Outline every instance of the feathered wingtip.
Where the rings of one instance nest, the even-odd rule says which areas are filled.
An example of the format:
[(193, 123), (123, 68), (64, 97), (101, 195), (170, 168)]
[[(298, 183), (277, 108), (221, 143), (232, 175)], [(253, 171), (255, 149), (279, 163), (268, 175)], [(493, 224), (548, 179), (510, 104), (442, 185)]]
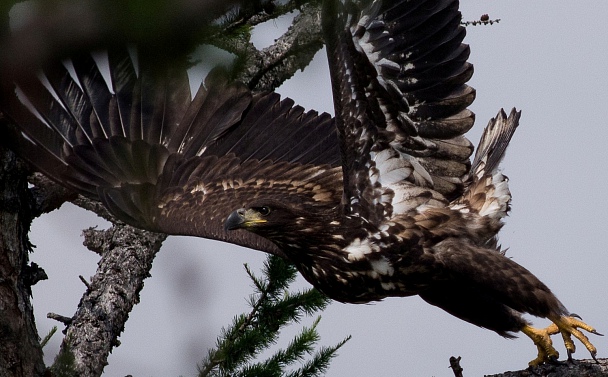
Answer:
[[(466, 184), (466, 189), (462, 196), (453, 203), (455, 209), (461, 209), (462, 204), (467, 211), (472, 211), (482, 216), (493, 220), (494, 234), (488, 239), (491, 239), (502, 226), (501, 219), (505, 217), (510, 209), (511, 194), (508, 185), (508, 179), (499, 171), (498, 166), (504, 155), (507, 147), (519, 123), (521, 112), (513, 108), (508, 117), (502, 108), (496, 117), (491, 119), (484, 131), (473, 162)], [(496, 238), (490, 242), (496, 242)]]
[(492, 174), (498, 167), (504, 156), (507, 147), (519, 123), (521, 112), (513, 108), (508, 117), (503, 109), (500, 110), (496, 117), (490, 120), (484, 131), (475, 155), (471, 169), (471, 175), (479, 179), (487, 174)]

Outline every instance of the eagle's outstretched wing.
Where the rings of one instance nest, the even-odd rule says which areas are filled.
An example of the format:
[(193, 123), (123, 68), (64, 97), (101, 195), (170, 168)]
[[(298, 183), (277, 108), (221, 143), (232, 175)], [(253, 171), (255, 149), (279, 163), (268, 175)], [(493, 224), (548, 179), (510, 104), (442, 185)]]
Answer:
[(326, 22), (324, 26), (328, 47), (338, 127), (343, 145), (345, 186), (345, 194), (350, 201), (345, 212), (358, 214), (375, 223), (423, 205), (442, 206), (461, 195), (470, 164), (469, 157), (473, 150), (471, 144), (463, 135), (474, 123), (474, 114), (466, 108), (475, 98), (475, 91), (466, 84), (473, 72), (473, 66), (467, 62), (469, 47), (462, 43), (465, 33), (460, 21), (457, 1), (374, 1), (359, 10), (349, 0), (345, 6), (349, 11), (339, 11), (340, 4), (334, 1), (325, 2), (326, 21), (342, 17), (341, 22)]
[(281, 100), (278, 94), (253, 94), (242, 84), (228, 82), (220, 72), (211, 73), (192, 101), (186, 70), (175, 68), (161, 72), (141, 67), (138, 75), (127, 50), (108, 52), (109, 88), (94, 57), (87, 55), (71, 59), (72, 72), (62, 63), (45, 70), (45, 78), (17, 83), (20, 95), (16, 96), (12, 85), (6, 85), (2, 110), (20, 127), (7, 132), (12, 147), (44, 173), (77, 192), (101, 201), (118, 218), (134, 226), (170, 234), (190, 235), (221, 240), (280, 255), (280, 250), (266, 239), (245, 231), (225, 232), (223, 224), (229, 213), (261, 195), (269, 198), (292, 194), (308, 201), (340, 201), (342, 192), (338, 146), (332, 118), (327, 114), (305, 111), (288, 99)]

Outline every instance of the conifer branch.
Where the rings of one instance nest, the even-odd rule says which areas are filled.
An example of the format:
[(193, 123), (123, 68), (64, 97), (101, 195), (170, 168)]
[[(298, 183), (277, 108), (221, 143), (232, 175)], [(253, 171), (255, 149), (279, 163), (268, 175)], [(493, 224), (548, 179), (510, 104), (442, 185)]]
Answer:
[(494, 23), (498, 23), (502, 20), (500, 19), (490, 19), (488, 14), (483, 14), (478, 20), (466, 21), (461, 21), (460, 24), (466, 27), (467, 26), (490, 25), (493, 25)]
[(57, 330), (57, 326), (53, 326), (45, 336), (40, 342), (40, 346), (44, 349), (44, 348), (48, 342), (56, 332)]
[(294, 266), (281, 258), (271, 255), (265, 263), (262, 277), (258, 277), (245, 265), (246, 271), (253, 283), (255, 292), (250, 298), (249, 303), (252, 309), (249, 313), (237, 316), (230, 327), (222, 330), (222, 335), (218, 338), (216, 348), (210, 350), (199, 371), (199, 377), (208, 376), (281, 376), (286, 375), (285, 368), (296, 362), (304, 362), (304, 364), (294, 376), (305, 375), (317, 375), (326, 369), (335, 353), (350, 337), (333, 347), (321, 348), (309, 361), (303, 361), (306, 354), (313, 355), (314, 346), (319, 340), (319, 335), (316, 330), (320, 317), (318, 317), (310, 328), (304, 327), (285, 349), (279, 350), (265, 361), (253, 362), (254, 358), (262, 351), (275, 343), (278, 338), (281, 328), (291, 323), (298, 322), (303, 314), (310, 315), (325, 308), (330, 300), (314, 289), (309, 289), (302, 292), (290, 293), (286, 290), (295, 279), (297, 272)]

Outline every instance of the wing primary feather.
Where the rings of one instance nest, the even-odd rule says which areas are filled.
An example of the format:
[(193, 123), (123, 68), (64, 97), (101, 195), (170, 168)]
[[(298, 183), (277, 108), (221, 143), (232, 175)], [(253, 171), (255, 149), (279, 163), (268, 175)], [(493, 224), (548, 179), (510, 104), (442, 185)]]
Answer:
[[(24, 96), (17, 97), (13, 86), (9, 88), (8, 99), (0, 104), (20, 128), (3, 130), (30, 162), (59, 182), (80, 193), (102, 201), (115, 216), (132, 225), (173, 234), (187, 234), (218, 239), (282, 255), (278, 247), (269, 241), (248, 233), (225, 233), (222, 222), (231, 211), (244, 205), (252, 192), (262, 195), (279, 197), (298, 187), (298, 194), (314, 197), (315, 204), (327, 201), (331, 207), (340, 202), (342, 186), (339, 174), (327, 163), (338, 164), (339, 154), (332, 118), (328, 115), (309, 112), (276, 94), (252, 94), (243, 83), (231, 83), (220, 73), (211, 74), (192, 101), (186, 70), (181, 67), (169, 70), (154, 70), (151, 66), (136, 67), (128, 49), (108, 51), (109, 77), (106, 81), (103, 59), (83, 55), (45, 70), (48, 86), (34, 79), (35, 85), (25, 87)], [(26, 107), (28, 95), (33, 97), (32, 106)], [(303, 182), (315, 183), (307, 187)]]
[(92, 113), (96, 116), (90, 118), (96, 120), (89, 122), (92, 129), (93, 137), (109, 137), (112, 131), (110, 128), (110, 105), (117, 103), (110, 100), (112, 96), (107, 84), (102, 75), (96, 62), (91, 54), (83, 54), (71, 59), (75, 71), (79, 81), (91, 107)]
[(56, 63), (49, 66), (44, 73), (62, 105), (70, 115), (75, 122), (75, 126), (68, 129), (60, 130), (61, 133), (72, 140), (72, 144), (79, 143), (78, 139), (85, 137), (89, 142), (100, 134), (99, 130), (94, 128), (90, 123), (91, 115), (93, 111), (91, 104), (81, 88), (74, 80), (64, 65), (60, 63)]
[(174, 136), (171, 145), (171, 149), (175, 149), (186, 156), (194, 156), (202, 153), (209, 142), (221, 137), (226, 132), (237, 124), (246, 108), (250, 105), (251, 94), (243, 84), (228, 84), (225, 74), (215, 69), (209, 75), (205, 81), (205, 86), (201, 85), (192, 104), (184, 116), (180, 128), (180, 133)]
[(471, 173), (475, 176), (480, 177), (486, 174), (490, 174), (497, 169), (504, 156), (507, 147), (510, 142), (513, 135), (519, 124), (521, 112), (513, 108), (508, 117), (503, 109), (500, 110), (496, 117), (492, 118), (484, 130), (471, 167)]
[(127, 137), (130, 133), (129, 129), (131, 112), (130, 110), (133, 104), (134, 87), (137, 80), (136, 71), (132, 60), (126, 47), (119, 49), (112, 49), (108, 51), (108, 63), (111, 68), (110, 74), (116, 105), (109, 107), (117, 112), (110, 117), (112, 128), (111, 135), (121, 135)]
[[(25, 83), (21, 83), (19, 87), (29, 104), (34, 108), (36, 112), (49, 126), (57, 131), (57, 132), (68, 145), (72, 145), (77, 141), (67, 136), (79, 127), (75, 120), (62, 104), (58, 102), (55, 96), (38, 80), (32, 80)], [(30, 120), (23, 122), (27, 125), (23, 128), (32, 138), (37, 139), (35, 135), (40, 132), (40, 127), (39, 122)], [(21, 118), (30, 118), (27, 114), (31, 111), (27, 111), (19, 101), (12, 101), (10, 107), (20, 114)], [(40, 137), (48, 136), (48, 133), (44, 133), (44, 136), (40, 135)], [(14, 99), (14, 95), (8, 98)]]

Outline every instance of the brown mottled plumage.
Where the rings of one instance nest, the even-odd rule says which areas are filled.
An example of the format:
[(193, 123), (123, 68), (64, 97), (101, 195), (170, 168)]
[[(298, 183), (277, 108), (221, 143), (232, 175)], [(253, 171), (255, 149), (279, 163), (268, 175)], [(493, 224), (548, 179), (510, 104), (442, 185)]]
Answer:
[[(308, 281), (331, 298), (344, 302), (362, 303), (394, 296), (416, 295), (462, 319), (509, 337), (520, 330), (533, 339), (540, 352), (533, 365), (559, 357), (548, 336), (562, 332), (569, 355), (575, 350), (569, 336), (575, 335), (595, 357), (595, 348), (577, 328), (596, 333), (593, 328), (573, 318), (551, 291), (530, 272), (503, 255), (496, 242), (511, 200), (508, 185), (498, 166), (520, 118), (514, 109), (507, 118), (503, 110), (487, 126), (472, 164), (469, 159), (474, 149), (464, 135), (474, 124), (474, 115), (468, 108), (476, 94), (466, 83), (473, 73), (456, 0), (367, 1), (362, 5), (327, 0), (324, 5), (324, 28), (328, 49), (336, 118), (305, 111), (275, 94), (251, 94), (242, 84), (226, 82), (219, 73), (211, 75), (192, 101), (185, 72), (176, 68), (161, 75), (142, 69), (138, 76), (127, 51), (109, 52), (111, 91), (90, 55), (72, 59), (77, 81), (61, 63), (45, 71), (51, 91), (35, 80), (19, 84), (38, 117), (15, 96), (13, 85), (3, 85), (2, 110), (16, 123), (16, 129), (4, 130), (15, 150), (47, 175), (77, 192), (102, 201), (109, 211), (125, 222), (154, 231), (218, 239), (289, 258)], [(555, 324), (544, 331), (532, 328), (521, 316), (525, 313), (548, 318)]]
[[(497, 167), (519, 122), (520, 113), (514, 109), (508, 117), (502, 109), (486, 128), (472, 165), (468, 162), (473, 148), (463, 135), (473, 124), (474, 116), (467, 108), (476, 94), (466, 83), (472, 74), (472, 66), (466, 61), (470, 50), (462, 41), (464, 34), (457, 1), (372, 1), (359, 8), (349, 0), (344, 4), (329, 0), (324, 3), (324, 25), (342, 158), (344, 194), (339, 212), (330, 206), (312, 211), (288, 200), (277, 203), (260, 199), (231, 215), (226, 222), (229, 229), (244, 228), (274, 241), (297, 266), (308, 281), (337, 301), (360, 303), (395, 296), (416, 295), (460, 318), (508, 337), (521, 330), (538, 345), (539, 355), (531, 364), (537, 364), (559, 357), (548, 335), (562, 332), (570, 358), (574, 348), (570, 335), (579, 338), (595, 358), (596, 349), (576, 327), (595, 333), (593, 328), (573, 318), (548, 287), (527, 270), (505, 256), (497, 245), (497, 234), (508, 211), (511, 198), (506, 179)], [(555, 325), (545, 330), (533, 329), (523, 317), (523, 313), (551, 319)]]

